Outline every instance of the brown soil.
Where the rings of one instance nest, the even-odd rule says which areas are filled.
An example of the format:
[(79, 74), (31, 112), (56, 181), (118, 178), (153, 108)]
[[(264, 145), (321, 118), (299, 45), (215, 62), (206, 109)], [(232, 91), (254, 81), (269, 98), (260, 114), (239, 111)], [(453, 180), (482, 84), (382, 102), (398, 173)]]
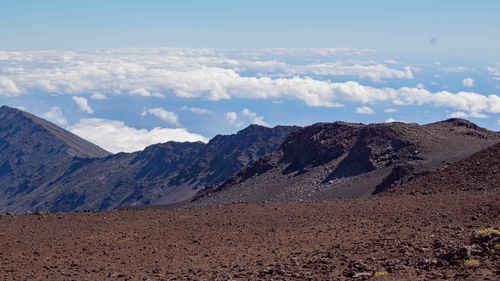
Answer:
[[(460, 194), (408, 195), (379, 196), (368, 198), (336, 200), (327, 202), (241, 204), (185, 209), (157, 209), (100, 213), (40, 214), (0, 217), (0, 280), (246, 280), (344, 280), (356, 277), (358, 281), (369, 278), (384, 280), (496, 280), (500, 276), (499, 237), (493, 234), (473, 240), (477, 230), (500, 227), (500, 194), (493, 191), (470, 191)], [(468, 258), (478, 259), (480, 263), (476, 268), (466, 268), (463, 261)], [(388, 277), (362, 277), (373, 273), (387, 271)]]

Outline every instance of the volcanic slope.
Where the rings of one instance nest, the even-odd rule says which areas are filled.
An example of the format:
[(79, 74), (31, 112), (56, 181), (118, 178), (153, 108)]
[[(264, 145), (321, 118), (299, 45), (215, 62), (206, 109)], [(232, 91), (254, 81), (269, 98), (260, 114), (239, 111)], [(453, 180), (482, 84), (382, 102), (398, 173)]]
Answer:
[[(200, 142), (190, 143), (169, 142), (150, 146), (143, 151), (110, 155), (106, 152), (91, 154), (87, 156), (107, 156), (103, 158), (87, 158), (76, 152), (86, 151), (79, 147), (73, 149), (76, 158), (68, 156), (61, 169), (56, 163), (46, 161), (45, 166), (55, 170), (49, 181), (40, 182), (22, 192), (19, 184), (13, 185), (11, 193), (1, 199), (0, 211), (19, 213), (31, 211), (109, 210), (125, 206), (149, 204), (170, 204), (189, 199), (200, 189), (223, 182), (247, 165), (262, 156), (278, 148), (290, 133), (299, 128), (291, 126), (279, 126), (271, 128), (256, 125), (252, 125), (236, 134), (226, 136), (218, 135), (206, 144)], [(48, 158), (52, 157), (51, 153), (60, 153), (50, 147), (50, 141), (39, 137), (36, 146), (47, 150)], [(52, 124), (52, 130), (64, 135), (64, 130)], [(34, 161), (31, 165), (34, 170), (43, 166), (40, 162)], [(27, 130), (24, 135), (36, 138), (32, 130)], [(20, 150), (12, 148), (10, 153), (16, 155)], [(24, 145), (31, 150), (30, 141)], [(10, 170), (4, 168), (7, 175), (11, 175)], [(46, 121), (36, 118), (39, 123), (46, 123)], [(45, 171), (41, 169), (40, 174), (45, 175)], [(2, 122), (3, 126), (8, 126), (7, 122)]]
[(500, 141), (500, 135), (462, 119), (450, 119), (440, 122), (424, 125), (402, 123), (398, 122), (366, 125), (341, 122), (329, 123), (321, 123), (306, 127), (291, 134), (278, 150), (260, 159), (218, 187), (202, 192), (193, 200), (195, 204), (246, 202), (312, 200), (351, 197), (363, 197), (405, 182), (467, 157)]
[(59, 177), (75, 158), (82, 159), (107, 157), (110, 153), (95, 145), (45, 120), (18, 109), (2, 106), (0, 110), (0, 211), (10, 204), (32, 192), (38, 187), (46, 185)]
[(472, 191), (487, 191), (500, 192), (500, 143), (499, 143), (476, 153), (469, 157), (449, 165), (445, 165), (440, 169), (431, 173), (386, 190), (379, 191), (394, 194), (423, 194), (446, 193), (462, 193)]

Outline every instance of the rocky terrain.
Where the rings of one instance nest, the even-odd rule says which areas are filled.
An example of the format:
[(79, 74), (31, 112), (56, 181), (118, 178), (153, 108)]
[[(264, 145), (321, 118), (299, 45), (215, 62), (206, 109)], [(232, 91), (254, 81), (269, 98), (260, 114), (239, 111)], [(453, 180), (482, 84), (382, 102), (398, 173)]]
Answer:
[(436, 171), (403, 184), (394, 186), (394, 188), (386, 191), (396, 194), (414, 194), (451, 193), (465, 193), (469, 191), (489, 191), (500, 192), (500, 142), (477, 153), (463, 160), (447, 165)]
[(190, 199), (196, 192), (208, 186), (220, 184), (247, 165), (262, 156), (277, 149), (290, 133), (299, 128), (292, 126), (279, 126), (271, 128), (256, 125), (252, 125), (236, 134), (226, 136), (218, 135), (207, 143), (182, 143), (170, 142), (151, 146), (142, 151), (134, 153), (121, 153), (113, 155), (51, 123), (20, 110), (6, 107), (1, 107), (0, 113), (0, 212), (13, 212), (20, 213), (30, 211), (108, 210), (131, 205), (156, 204), (170, 204)]
[[(0, 255), (0, 280), (368, 280), (497, 280), (500, 274), (500, 193), (494, 184), (500, 177), (496, 170), (498, 166), (498, 144), (446, 167), (371, 197), (323, 201), (247, 203), (171, 209), (158, 207), (140, 210), (127, 210), (110, 212), (44, 213), (16, 216), (7, 214), (0, 216), (0, 252), (9, 254)], [(477, 187), (482, 178), (484, 184)]]
[(292, 133), (279, 149), (261, 158), (220, 186), (201, 193), (195, 198), (195, 204), (215, 204), (237, 202), (284, 202), (288, 201), (362, 197), (382, 192), (396, 185), (402, 184), (467, 157), (500, 141), (499, 134), (479, 127), (471, 122), (460, 119), (452, 119), (426, 125), (399, 123), (372, 124), (368, 125), (340, 122), (315, 124)]
[[(107, 210), (127, 206), (150, 204), (171, 204), (188, 200), (197, 192), (207, 186), (219, 184), (240, 170), (246, 165), (278, 147), (295, 127), (286, 127), (280, 126), (272, 128), (253, 125), (235, 134), (227, 136), (216, 136), (206, 144), (200, 143), (178, 143), (172, 142), (150, 146), (143, 151), (135, 153), (122, 153), (102, 159), (77, 160), (73, 163), (74, 168), (67, 170), (58, 180), (53, 182), (43, 193), (34, 193), (32, 198), (44, 198), (43, 202), (29, 209), (36, 210), (66, 211), (91, 209), (96, 210)], [(83, 196), (82, 202), (77, 200)], [(64, 200), (60, 201), (61, 196)]]
[(113, 155), (49, 122), (17, 109), (2, 107), (0, 111), (0, 152), (2, 156), (0, 166), (0, 212), (96, 210), (108, 210), (131, 206), (156, 205), (184, 205), (196, 195), (195, 204), (277, 201), (318, 200), (347, 197), (362, 197), (382, 192), (458, 161), (499, 141), (499, 134), (482, 128), (466, 120), (453, 119), (426, 125), (398, 123), (373, 124), (367, 125), (341, 122), (316, 124), (303, 128), (288, 126), (267, 127), (252, 125), (234, 135), (218, 135), (207, 143), (181, 143), (171, 142), (154, 145), (135, 153), (121, 153)]
[[(497, 134), (478, 127), (467, 121), (454, 119), (424, 126), (397, 123), (368, 125), (343, 123), (317, 124), (295, 132), (276, 150), (259, 159), (227, 182), (235, 185), (222, 185), (219, 191), (204, 194), (195, 203), (176, 208), (163, 206), (107, 212), (35, 213), (22, 215), (0, 214), (0, 280), (369, 280), (497, 280), (500, 275), (500, 238), (499, 145)], [(144, 179), (160, 180), (165, 177), (174, 182), (188, 178), (179, 167), (187, 167), (196, 174), (223, 161), (246, 164), (259, 154), (259, 141), (238, 145), (252, 139), (268, 139), (257, 132), (270, 129), (253, 126), (233, 136), (218, 136), (208, 144), (169, 143), (153, 146), (139, 153), (120, 154), (99, 158), (75, 157), (64, 173), (88, 173), (90, 182), (114, 180), (114, 175), (108, 173), (105, 178), (95, 179), (91, 172), (104, 174), (107, 161), (117, 161), (115, 173), (132, 172), (127, 184)], [(267, 182), (268, 186), (275, 184), (285, 191), (288, 187), (283, 182), (298, 186), (293, 180), (308, 173), (319, 187), (343, 180), (355, 187), (364, 180), (370, 180), (370, 192), (349, 194), (351, 198), (319, 197), (309, 196), (304, 200), (297, 196), (290, 200), (275, 200), (275, 192), (243, 202), (235, 197), (217, 197), (236, 190), (247, 196), (245, 183), (258, 180), (271, 171), (277, 171), (275, 180)], [(210, 173), (199, 173), (205, 182), (220, 181), (226, 170), (217, 167)], [(267, 192), (265, 185), (250, 190)], [(239, 203), (214, 199), (229, 198)]]
[(455, 194), (378, 196), (372, 198), (342, 199), (322, 202), (238, 204), (185, 209), (162, 209), (93, 213), (63, 213), (4, 216), (0, 217), (0, 252), (9, 254), (0, 254), (0, 280), (365, 280), (369, 278), (376, 280), (496, 280), (500, 274), (500, 216), (500, 197), (498, 192), (470, 191), (467, 196)]
[(8, 205), (20, 198), (28, 195), (39, 187), (57, 179), (71, 164), (74, 158), (84, 159), (104, 157), (108, 156), (110, 153), (93, 144), (42, 119), (23, 111), (3, 106), (0, 110), (0, 211), (6, 209)]

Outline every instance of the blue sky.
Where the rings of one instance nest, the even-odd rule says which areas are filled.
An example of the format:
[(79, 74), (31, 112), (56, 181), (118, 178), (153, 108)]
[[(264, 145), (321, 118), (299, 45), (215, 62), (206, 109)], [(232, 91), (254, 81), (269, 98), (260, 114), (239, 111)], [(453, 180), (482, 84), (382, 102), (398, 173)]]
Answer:
[[(383, 0), (339, 1), (325, 0), (295, 1), (291, 0), (217, 1), (188, 0), (176, 1), (78, 0), (67, 1), (3, 0), (0, 12), (0, 35), (2, 39), (1, 49), (27, 49), (129, 47), (152, 47), (165, 46), (188, 47), (244, 48), (291, 47), (321, 47), (344, 46), (363, 48), (373, 48), (401, 52), (464, 51), (469, 56), (498, 55), (500, 47), (500, 29), (499, 25), (500, 3), (495, 0), (468, 1), (460, 0), (423, 0), (417, 1)], [(436, 39), (436, 44), (430, 44), (431, 37)]]
[(453, 117), (463, 117), (494, 130), (500, 130), (500, 1), (388, 1), (113, 1), (20, 1), (2, 0), (0, 14), (0, 103), (22, 108), (46, 118), (112, 151), (134, 151), (153, 143), (170, 140), (205, 141), (219, 133), (232, 133), (252, 123), (267, 125), (289, 124), (308, 125), (316, 122), (342, 120), (367, 123), (393, 121), (426, 123)]

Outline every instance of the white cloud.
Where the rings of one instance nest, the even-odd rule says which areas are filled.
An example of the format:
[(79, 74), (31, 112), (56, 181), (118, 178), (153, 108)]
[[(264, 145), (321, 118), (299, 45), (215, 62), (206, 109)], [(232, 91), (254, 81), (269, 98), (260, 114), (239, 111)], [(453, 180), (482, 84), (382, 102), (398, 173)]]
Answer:
[(241, 111), (242, 115), (248, 118), (251, 124), (255, 124), (265, 126), (270, 126), (264, 121), (264, 117), (260, 116), (254, 112), (250, 111), (250, 110), (246, 108)]
[(464, 79), (463, 80), (462, 82), (463, 86), (468, 87), (474, 87), (475, 80), (469, 77), (468, 77)]
[(368, 78), (375, 82), (379, 82), (386, 78), (397, 79), (414, 79), (414, 76), (410, 67), (406, 66), (402, 70), (390, 68), (382, 64), (367, 65), (359, 64), (348, 65), (341, 63), (325, 63), (321, 64), (308, 65), (301, 67), (296, 67), (288, 66), (288, 70), (284, 70), (290, 72), (290, 69), (295, 69), (294, 74), (311, 73), (317, 75), (353, 76), (356, 76), (360, 78)]
[(334, 56), (345, 55), (350, 56), (366, 54), (376, 52), (371, 49), (344, 48), (271, 48), (269, 49), (257, 49), (241, 50), (241, 52), (251, 56), (261, 56), (265, 55), (282, 56), (302, 56), (306, 55), (323, 56)]
[(101, 93), (95, 92), (97, 93), (93, 93), (90, 97), (91, 99), (100, 100), (106, 100), (107, 98), (107, 96)]
[(232, 125), (236, 127), (240, 127), (245, 123), (255, 124), (265, 126), (269, 126), (269, 124), (268, 123), (264, 121), (264, 117), (263, 116), (259, 116), (257, 113), (253, 112), (247, 108), (244, 108), (241, 112), (241, 116), (238, 116), (238, 113), (234, 112), (227, 112), (225, 115), (226, 120)]
[(364, 103), (386, 102), (391, 101), (396, 105), (423, 105), (427, 104), (436, 106), (453, 108), (470, 113), (500, 113), (500, 96), (492, 95), (487, 96), (478, 94), (473, 92), (460, 92), (455, 94), (447, 91), (442, 91), (434, 93), (424, 89), (410, 88), (405, 87), (398, 89), (386, 88), (380, 89), (367, 86), (363, 86), (355, 82), (346, 82), (344, 83), (335, 85), (334, 90), (338, 95), (349, 100)]
[(469, 114), (461, 111), (457, 111), (449, 114), (448, 113), (448, 117), (453, 118), (457, 118), (466, 119), (470, 118), (483, 119), (489, 118), (489, 116), (485, 114), (474, 112), (473, 112)]
[(62, 111), (59, 107), (52, 107), (49, 111), (42, 114), (42, 117), (58, 125), (62, 126), (66, 126), (68, 123)]
[(239, 122), (238, 120), (238, 116), (236, 112), (227, 112), (226, 114), (225, 112), (225, 117), (228, 122), (232, 125), (236, 127), (241, 127), (243, 124), (243, 122)]
[(461, 111), (455, 111), (457, 112), (450, 113), (448, 116), (448, 117), (453, 118), (460, 118), (465, 119), (469, 117), (470, 116), (466, 113)]
[(2, 77), (0, 75), (0, 96), (17, 96), (21, 94), (21, 90), (18, 87), (15, 82), (8, 78)]
[[(341, 61), (317, 63), (319, 55), (324, 59), (331, 55), (357, 53), (357, 50), (321, 49), (224, 50), (204, 49), (123, 49), (91, 50), (75, 52), (62, 51), (14, 52), (0, 52), (0, 78), (0, 90), (2, 95), (16, 95), (33, 93), (68, 94), (100, 93), (107, 95), (137, 95), (147, 97), (164, 97), (171, 95), (183, 98), (197, 98), (213, 100), (220, 100), (233, 98), (246, 99), (299, 100), (310, 106), (339, 107), (345, 103), (357, 102), (361, 105), (392, 102), (396, 105), (430, 105), (449, 108), (468, 113), (500, 113), (500, 97), (496, 95), (483, 95), (473, 92), (452, 93), (447, 91), (431, 92), (421, 87), (414, 88), (404, 87), (399, 89), (365, 86), (353, 81), (337, 82), (311, 77), (322, 74), (349, 75), (368, 78), (374, 80), (393, 78), (411, 79), (413, 75), (411, 68), (394, 69), (372, 61), (364, 62)], [(301, 56), (308, 54), (313, 58), (304, 64), (292, 65), (278, 61), (278, 57), (291, 55)], [(253, 76), (247, 74), (250, 70), (262, 74)]]
[(386, 113), (393, 113), (397, 111), (397, 109), (393, 108), (388, 108), (383, 111)]
[(203, 115), (210, 114), (211, 112), (210, 110), (203, 108), (194, 107), (182, 106), (180, 109), (184, 111), (188, 111), (194, 113), (194, 114)]
[(424, 89), (425, 87), (426, 86), (422, 83), (418, 83), (416, 86), (417, 89)]
[(94, 112), (94, 110), (89, 106), (88, 101), (86, 98), (81, 97), (77, 96), (73, 96), (73, 101), (77, 104), (81, 111), (82, 111), (88, 114), (93, 114)]
[(361, 106), (363, 107), (358, 107), (356, 108), (356, 112), (360, 114), (373, 114), (375, 113), (373, 109), (367, 106)]
[(177, 76), (177, 81), (183, 81), (182, 83), (173, 85), (171, 87), (177, 96), (187, 98), (204, 97), (210, 100), (218, 100), (234, 98), (263, 99), (274, 99), (282, 97), (302, 100), (307, 104), (311, 106), (339, 106), (339, 104), (329, 100), (332, 95), (330, 82), (316, 80), (308, 77), (304, 78), (298, 77), (273, 79), (269, 77), (244, 77), (232, 70), (226, 69), (208, 69), (204, 70), (194, 70), (191, 74), (179, 73), (172, 73), (170, 77)]
[(176, 113), (174, 112), (168, 111), (162, 108), (157, 107), (159, 108), (145, 108), (143, 112), (142, 111), (141, 116), (145, 116), (149, 114), (154, 116), (158, 118), (168, 124), (177, 125), (179, 125), (178, 117)]
[(482, 113), (472, 112), (471, 111), (470, 116), (473, 118), (481, 119), (485, 119), (489, 118), (489, 116), (485, 114)]
[(390, 123), (397, 122), (399, 121), (391, 117), (390, 117), (384, 121), (386, 122), (384, 123)]
[(161, 93), (157, 92), (153, 92), (143, 87), (139, 88), (137, 88), (129, 91), (130, 94), (144, 97), (157, 97), (161, 98), (166, 97)]
[(150, 130), (144, 129), (139, 129), (127, 126), (124, 122), (113, 120), (92, 118), (88, 119), (82, 119), (76, 124), (67, 128), (73, 133), (100, 146), (105, 149), (113, 153), (122, 152), (132, 152), (142, 150), (148, 146), (154, 144), (172, 141), (184, 142), (185, 141), (193, 142), (197, 141), (208, 142), (207, 138), (201, 135), (188, 132), (185, 128), (174, 128), (176, 129), (156, 127)]
[(499, 69), (496, 67), (487, 67), (487, 71), (492, 75), (495, 80), (500, 80), (500, 69)]
[(399, 62), (395, 60), (391, 59), (386, 60), (384, 62), (388, 64), (399, 64)]
[[(385, 78), (412, 79), (411, 68), (393, 69), (381, 64), (369, 62), (344, 63), (336, 61), (331, 63), (293, 65), (275, 60), (281, 56), (290, 57), (297, 56), (302, 58), (306, 57), (340, 55), (356, 55), (366, 53), (367, 50), (342, 48), (338, 49), (284, 49), (250, 50), (182, 49), (170, 48), (151, 48), (149, 49), (119, 49), (67, 51), (0, 52), (0, 76), (4, 76), (0, 85), (9, 83), (5, 92), (11, 95), (20, 93), (47, 92), (53, 94), (81, 94), (91, 92), (97, 92), (103, 94), (127, 94), (148, 97), (163, 97), (168, 93), (173, 91), (180, 96), (199, 96), (189, 91), (213, 91), (210, 85), (217, 87), (226, 86), (221, 83), (222, 75), (238, 74), (243, 71), (264, 72), (278, 72), (274, 75), (290, 77), (296, 76), (304, 76), (308, 74), (327, 75), (348, 75), (380, 81)], [(190, 87), (189, 82), (205, 82), (198, 89)], [(211, 84), (210, 79), (218, 79)]]
[(466, 67), (458, 66), (456, 67), (444, 67), (440, 69), (442, 72), (453, 73), (461, 73), (466, 71), (467, 69)]

